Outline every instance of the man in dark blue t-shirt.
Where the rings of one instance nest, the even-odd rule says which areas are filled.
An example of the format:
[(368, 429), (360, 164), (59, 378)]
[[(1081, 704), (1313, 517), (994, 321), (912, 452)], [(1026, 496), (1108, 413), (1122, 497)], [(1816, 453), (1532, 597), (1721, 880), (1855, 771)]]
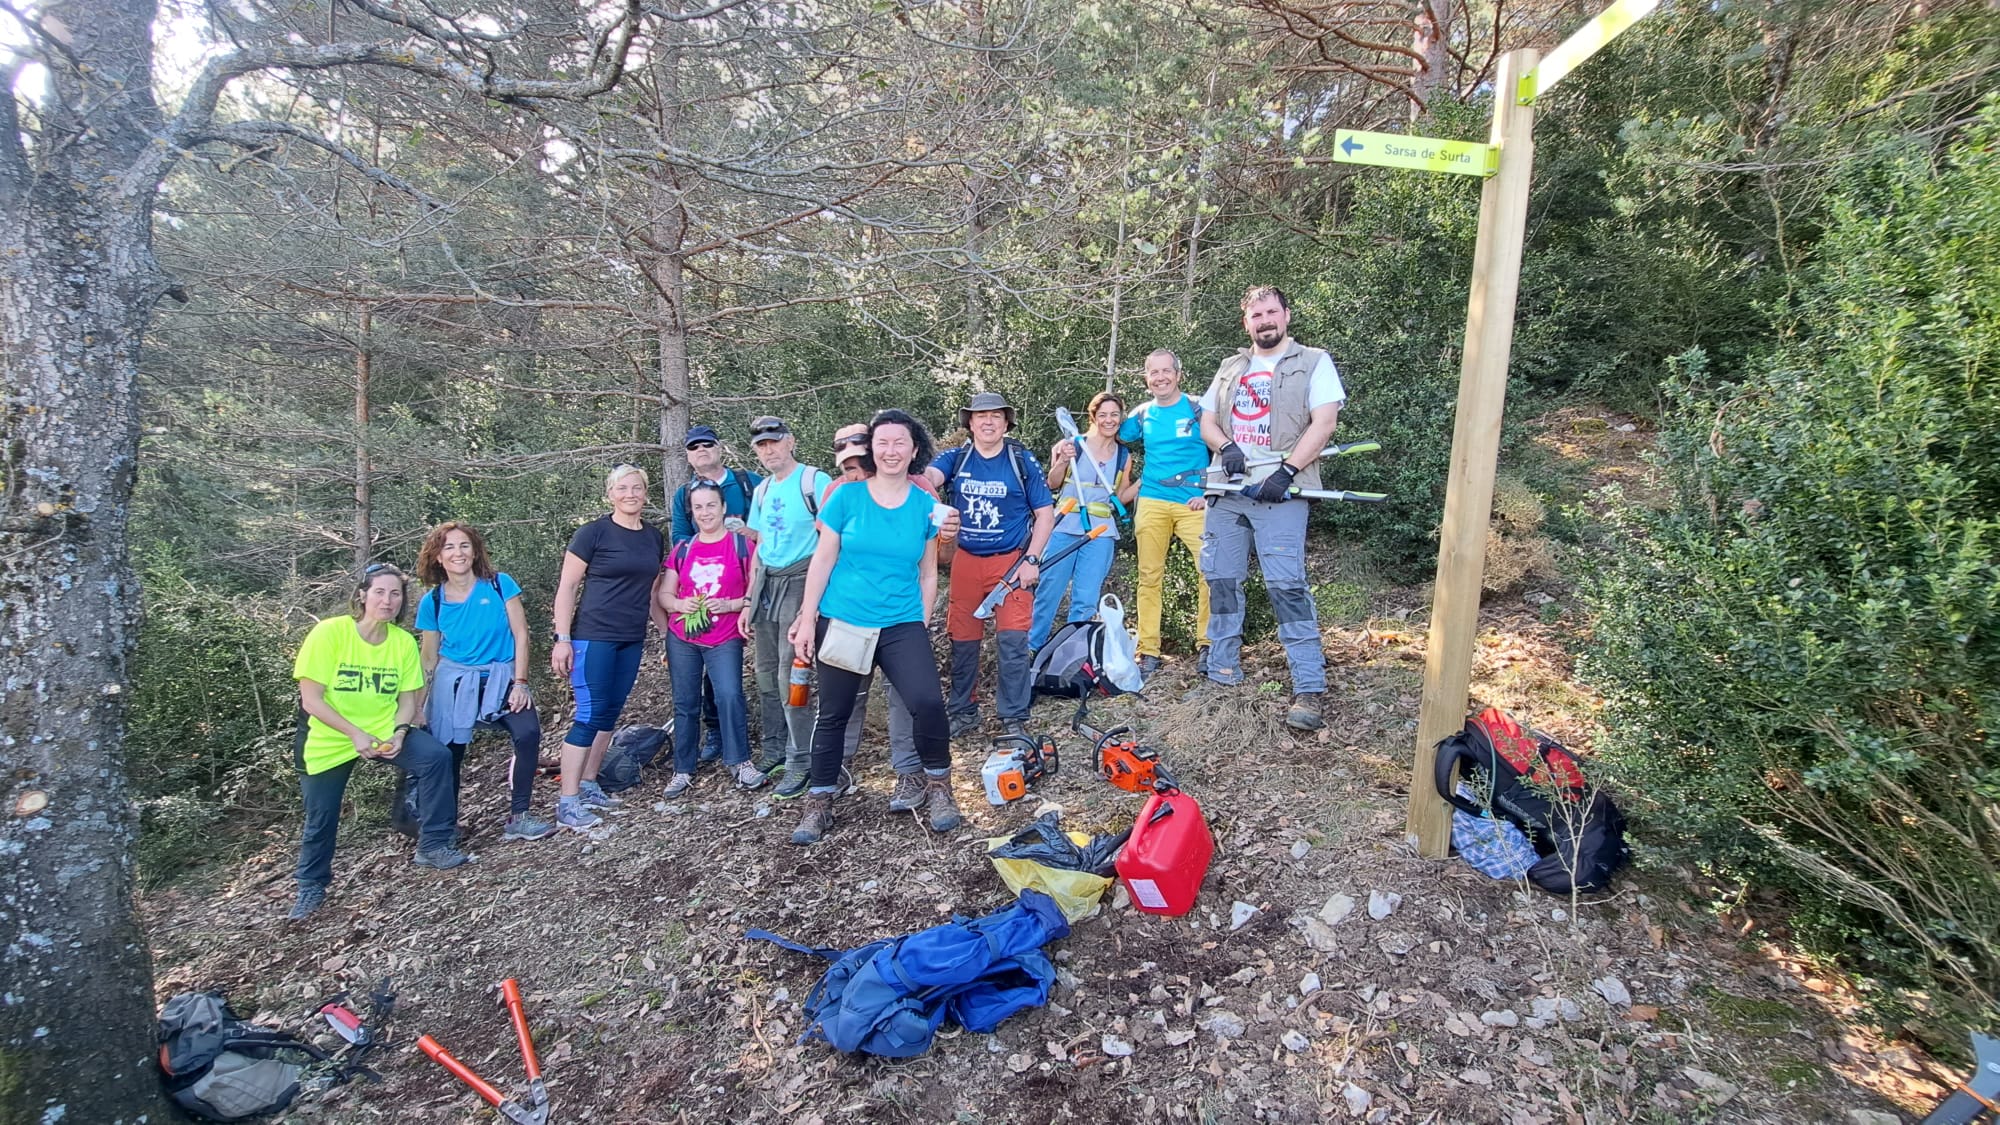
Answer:
[(960, 513), (961, 531), (951, 565), (947, 620), (951, 644), (951, 737), (978, 731), (981, 721), (974, 695), (985, 625), (972, 614), (1018, 559), (1018, 589), (1008, 595), (994, 615), (1000, 664), (996, 699), (998, 715), (1008, 733), (1024, 733), (1031, 701), (1030, 654), (1027, 641), (1032, 612), (1031, 589), (1039, 578), (1040, 555), (1054, 527), (1053, 502), (1043, 471), (1030, 451), (1006, 435), (1015, 426), (1015, 411), (999, 393), (982, 392), (960, 411), (960, 424), (972, 434), (972, 442), (940, 453), (925, 475)]

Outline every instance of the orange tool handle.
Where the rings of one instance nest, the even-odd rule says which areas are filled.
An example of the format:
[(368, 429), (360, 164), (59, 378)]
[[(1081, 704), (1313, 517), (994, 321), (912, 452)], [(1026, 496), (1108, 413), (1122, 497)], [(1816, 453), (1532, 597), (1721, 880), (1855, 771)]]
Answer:
[(516, 1036), (524, 1059), (527, 1077), (532, 1081), (541, 1078), (539, 1064), (517, 982), (511, 978), (504, 981), (502, 987), (503, 999), (508, 1009)]
[(499, 1107), (506, 1099), (502, 1093), (483, 1080), (467, 1066), (454, 1057), (429, 1035), (423, 1035), (417, 1042), (418, 1047), (429, 1057), (470, 1087), (492, 1106)]
[(1108, 522), (1098, 524), (1092, 527), (1086, 535), (1086, 540), (1091, 540), (1110, 530), (1112, 525)]

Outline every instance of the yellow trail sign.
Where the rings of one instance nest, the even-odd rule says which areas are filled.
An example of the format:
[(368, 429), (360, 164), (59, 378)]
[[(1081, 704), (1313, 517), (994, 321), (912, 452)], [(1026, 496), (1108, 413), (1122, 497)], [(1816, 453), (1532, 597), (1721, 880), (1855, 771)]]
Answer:
[(1517, 90), (1517, 104), (1531, 105), (1579, 65), (1657, 7), (1661, 0), (1618, 0), (1553, 50), (1521, 78)]
[(1474, 142), (1440, 140), (1409, 135), (1340, 129), (1335, 134), (1333, 159), (1339, 162), (1473, 175), (1485, 177), (1497, 171), (1499, 150), (1495, 146)]

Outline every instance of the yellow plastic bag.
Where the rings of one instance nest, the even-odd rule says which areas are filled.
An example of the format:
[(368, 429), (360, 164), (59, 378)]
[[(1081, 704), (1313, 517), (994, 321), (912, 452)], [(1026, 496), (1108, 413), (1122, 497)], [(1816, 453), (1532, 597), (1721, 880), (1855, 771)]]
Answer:
[[(1029, 860), (988, 856), (1006, 886), (1017, 895), (1025, 888), (1032, 888), (1051, 896), (1070, 922), (1075, 923), (1093, 915), (1100, 909), (1102, 897), (1115, 879), (1086, 872), (1054, 868)], [(1088, 845), (1092, 838), (1086, 834), (1069, 832), (1065, 836), (1080, 846)], [(1009, 837), (987, 839), (989, 852), (1009, 842)]]

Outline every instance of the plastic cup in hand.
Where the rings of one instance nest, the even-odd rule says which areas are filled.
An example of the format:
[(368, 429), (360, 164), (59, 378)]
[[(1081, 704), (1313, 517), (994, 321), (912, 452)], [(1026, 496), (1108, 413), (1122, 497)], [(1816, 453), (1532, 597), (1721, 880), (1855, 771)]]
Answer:
[(933, 527), (941, 530), (954, 510), (952, 505), (940, 502), (934, 504), (930, 517), (930, 521)]

